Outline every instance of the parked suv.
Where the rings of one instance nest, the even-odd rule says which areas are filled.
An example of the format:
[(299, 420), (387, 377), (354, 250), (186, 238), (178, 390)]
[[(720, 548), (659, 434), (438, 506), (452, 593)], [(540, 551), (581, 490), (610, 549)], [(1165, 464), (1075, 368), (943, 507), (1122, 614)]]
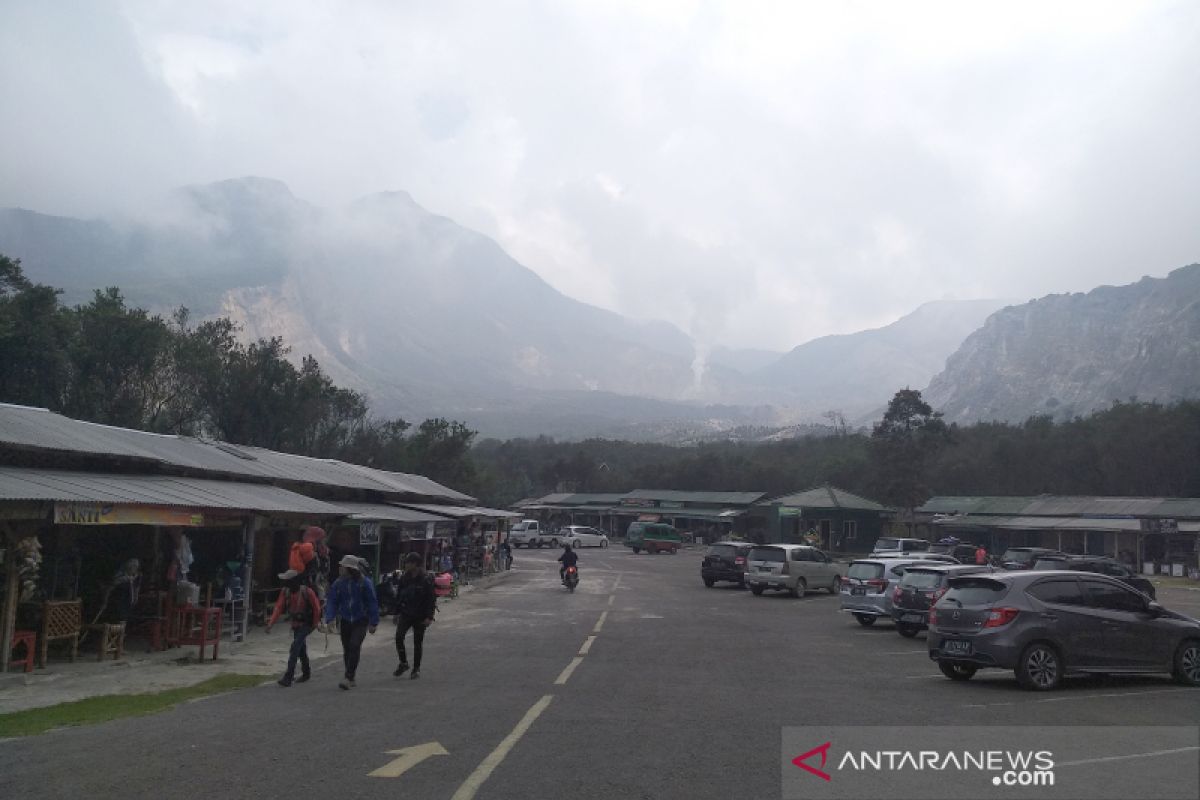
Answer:
[(1023, 571), (951, 578), (948, 590), (932, 609), (929, 616), (928, 653), (946, 676), (955, 680), (968, 680), (980, 667), (1013, 670), (1020, 685), (1033, 691), (1057, 688), (1065, 675), (1076, 673), (1128, 674), (1169, 673), (1185, 685), (1200, 686), (1200, 621), (1172, 612), (1115, 579), (1101, 575), (1071, 571)]
[(993, 571), (991, 566), (967, 565), (914, 565), (904, 570), (902, 579), (892, 592), (892, 616), (896, 623), (896, 629), (903, 636), (910, 638), (927, 627), (928, 611), (946, 591), (949, 578), (976, 573), (989, 573)]
[(1052, 549), (1036, 547), (1009, 547), (1000, 558), (1000, 563), (1004, 569), (1013, 570), (1020, 570), (1031, 569), (1038, 559), (1048, 556), (1060, 556), (1064, 554)]
[(855, 560), (849, 566), (840, 588), (841, 611), (852, 614), (863, 627), (873, 625), (877, 619), (892, 619), (892, 604), (894, 589), (899, 583), (906, 569), (915, 565), (936, 565), (943, 562), (926, 560), (917, 555), (910, 557), (880, 557)]
[(709, 548), (701, 564), (701, 576), (705, 586), (712, 587), (716, 581), (729, 581), (737, 583), (740, 587), (745, 588), (745, 580), (749, 553), (753, 547), (753, 543), (736, 541), (725, 541), (715, 543)]
[(1108, 575), (1147, 595), (1152, 599), (1156, 599), (1156, 589), (1149, 579), (1134, 572), (1127, 566), (1112, 558), (1091, 556), (1075, 556), (1055, 554), (1040, 557), (1031, 569), (1038, 570), (1070, 570)]
[(930, 544), (927, 540), (914, 538), (892, 537), (882, 537), (876, 540), (871, 555), (894, 554), (902, 556), (911, 553), (917, 553), (926, 551), (930, 549)]
[(760, 595), (768, 588), (788, 591), (794, 597), (801, 597), (809, 590), (826, 589), (831, 594), (837, 594), (840, 588), (842, 566), (818, 549), (810, 546), (789, 544), (756, 545), (750, 550), (747, 576), (747, 581), (753, 594)]

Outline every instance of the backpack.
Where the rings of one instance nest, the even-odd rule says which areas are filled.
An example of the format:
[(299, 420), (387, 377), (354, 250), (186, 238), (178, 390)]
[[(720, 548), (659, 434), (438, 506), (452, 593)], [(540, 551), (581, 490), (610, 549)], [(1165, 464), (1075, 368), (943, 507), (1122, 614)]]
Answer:
[(402, 587), (397, 594), (397, 608), (400, 614), (410, 619), (423, 616), (424, 612), (423, 606), (427, 604), (429, 595), (433, 592), (432, 579), (426, 572), (419, 581), (413, 581)]
[[(315, 626), (313, 609), (307, 594), (306, 587), (294, 592), (285, 589), (285, 608), (289, 620), (310, 626)], [(298, 607), (296, 603), (297, 599), (300, 601)]]

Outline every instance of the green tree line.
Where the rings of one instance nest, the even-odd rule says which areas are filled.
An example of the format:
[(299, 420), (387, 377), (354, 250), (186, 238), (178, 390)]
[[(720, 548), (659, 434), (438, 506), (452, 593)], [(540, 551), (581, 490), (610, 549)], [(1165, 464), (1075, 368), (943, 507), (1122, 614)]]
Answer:
[(285, 341), (275, 338), (243, 343), (233, 322), (222, 318), (194, 323), (183, 308), (167, 319), (127, 305), (117, 288), (96, 292), (90, 304), (63, 307), (55, 289), (28, 281), (16, 260), (0, 255), (0, 401), (46, 407), (75, 418), (158, 432), (200, 436), (425, 475), (497, 507), (564, 488), (579, 492), (625, 492), (635, 488), (786, 493), (828, 483), (901, 508), (913, 508), (933, 494), (974, 495), (1062, 494), (1200, 497), (1200, 402), (1157, 403), (1123, 402), (1089, 416), (1058, 423), (1040, 416), (1015, 424), (947, 425), (913, 389), (898, 390), (882, 419), (871, 432), (853, 432), (838, 424), (829, 435), (757, 443), (715, 442), (688, 447), (598, 439), (562, 443), (549, 438), (476, 441), (476, 433), (460, 422), (430, 418), (414, 428), (406, 420), (374, 418), (362, 393), (336, 386), (311, 356), (294, 365)]
[(284, 341), (278, 337), (242, 343), (235, 325), (226, 317), (194, 323), (184, 307), (167, 318), (128, 306), (117, 287), (96, 291), (90, 303), (69, 307), (60, 303), (58, 290), (29, 281), (17, 260), (0, 255), (0, 401), (46, 408), (77, 419), (155, 432), (205, 437), (303, 455), (344, 460), (390, 470), (419, 473), (458, 488), (475, 486), (474, 465), (468, 453), (476, 433), (460, 423), (441, 419), (428, 419), (414, 429), (406, 420), (372, 417), (366, 396), (335, 385), (311, 355), (294, 364)]

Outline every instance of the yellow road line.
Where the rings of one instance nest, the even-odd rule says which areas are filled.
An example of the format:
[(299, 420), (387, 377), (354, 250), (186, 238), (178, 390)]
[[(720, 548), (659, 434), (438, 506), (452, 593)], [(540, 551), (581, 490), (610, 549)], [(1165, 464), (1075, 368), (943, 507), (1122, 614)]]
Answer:
[(531, 707), (509, 735), (485, 758), (453, 795), (452, 800), (472, 800), (484, 783), (553, 700), (553, 695), (546, 695)]
[(562, 672), (554, 682), (555, 685), (565, 685), (570, 676), (583, 660), (583, 656), (578, 656), (573, 658), (571, 662)]

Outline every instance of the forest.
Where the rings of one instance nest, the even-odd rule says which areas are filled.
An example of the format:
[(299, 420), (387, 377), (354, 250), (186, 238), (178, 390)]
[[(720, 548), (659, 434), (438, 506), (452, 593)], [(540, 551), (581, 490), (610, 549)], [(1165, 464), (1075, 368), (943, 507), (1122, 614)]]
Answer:
[(705, 443), (689, 447), (607, 440), (557, 441), (552, 439), (482, 440), (463, 422), (437, 418), (418, 423), (375, 416), (364, 394), (335, 385), (311, 356), (294, 361), (286, 343), (277, 337), (245, 343), (230, 319), (193, 320), (184, 307), (165, 317), (128, 306), (117, 288), (98, 289), (90, 303), (66, 307), (54, 288), (29, 281), (18, 260), (0, 255), (0, 402), (41, 406), (74, 418), (157, 432), (197, 436), (421, 474), (499, 507), (553, 491), (622, 492), (634, 489), (740, 490), (779, 495), (827, 483), (902, 508), (913, 508), (934, 494), (1200, 496), (1200, 402), (1190, 399), (1166, 405), (1129, 398), (1093, 415), (1059, 423), (1038, 416), (1017, 424), (946, 425), (914, 389), (899, 386), (883, 419), (868, 432), (834, 428), (827, 433), (782, 441)]

